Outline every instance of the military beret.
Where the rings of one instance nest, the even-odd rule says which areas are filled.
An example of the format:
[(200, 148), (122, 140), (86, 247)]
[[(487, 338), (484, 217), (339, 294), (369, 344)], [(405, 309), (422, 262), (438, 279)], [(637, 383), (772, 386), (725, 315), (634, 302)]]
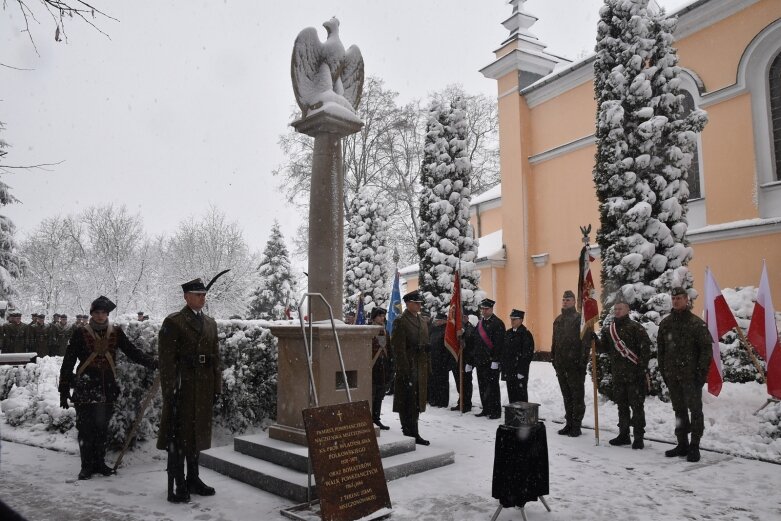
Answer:
[(495, 304), (495, 301), (487, 298), (485, 298), (479, 303), (479, 307), (482, 308), (493, 308)]
[(412, 302), (423, 303), (424, 299), (418, 290), (414, 290), (416, 291), (409, 292), (403, 296), (404, 302)]
[(371, 311), (370, 315), (370, 319), (372, 320), (376, 318), (377, 316), (382, 315), (384, 315), (383, 316), (387, 314), (387, 312), (384, 308), (378, 307), (374, 307)]
[(672, 288), (671, 293), (672, 296), (683, 295), (689, 296), (686, 290), (682, 287), (679, 286), (677, 287)]
[(513, 309), (510, 314), (510, 319), (516, 318), (523, 319), (525, 316), (525, 312), (521, 310)]
[(438, 320), (447, 320), (448, 318), (448, 314), (443, 312), (438, 312), (437, 314), (436, 312), (435, 319)]
[(576, 298), (574, 292), (570, 290), (566, 290), (563, 294), (563, 299), (571, 298), (574, 299)]
[(139, 311), (138, 310), (137, 315), (139, 315), (143, 316), (144, 314), (144, 312), (143, 311)]
[(206, 294), (207, 290), (201, 278), (197, 278), (192, 280), (181, 285), (182, 289), (184, 293), (189, 293)]
[(12, 312), (8, 314), (8, 317), (22, 317), (22, 313), (20, 312)]
[(90, 308), (90, 313), (91, 313), (97, 310), (101, 310), (109, 313), (114, 310), (116, 306), (111, 300), (104, 296), (100, 296), (92, 302)]
[(629, 305), (629, 303), (621, 290), (620, 290), (615, 293), (613, 304), (615, 305), (618, 304), (625, 304)]
[(54, 315), (53, 313), (53, 318), (55, 319), (59, 317), (59, 315), (60, 314), (56, 313)]

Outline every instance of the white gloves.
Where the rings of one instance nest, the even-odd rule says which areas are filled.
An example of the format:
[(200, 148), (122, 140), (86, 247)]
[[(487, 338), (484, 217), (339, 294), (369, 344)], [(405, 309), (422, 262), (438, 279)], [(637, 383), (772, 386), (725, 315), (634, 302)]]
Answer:
[(524, 379), (524, 375), (520, 374), (517, 374), (517, 379), (521, 380)]
[(491, 369), (494, 370), (498, 370), (499, 368), (499, 363), (497, 362), (492, 362), (491, 365)]
[(473, 369), (472, 365), (466, 364), (464, 368), (465, 372), (467, 373), (471, 373)]

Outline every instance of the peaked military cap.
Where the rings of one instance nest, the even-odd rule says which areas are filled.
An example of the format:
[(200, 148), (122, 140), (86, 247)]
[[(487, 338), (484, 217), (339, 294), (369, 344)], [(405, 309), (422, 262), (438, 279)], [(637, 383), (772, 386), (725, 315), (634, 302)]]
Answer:
[(495, 304), (495, 301), (487, 298), (485, 298), (479, 303), (479, 307), (482, 308), (493, 308)]
[(521, 310), (513, 309), (510, 314), (510, 319), (516, 318), (523, 319), (525, 316), (525, 312)]
[(436, 312), (435, 319), (438, 320), (447, 320), (448, 318), (448, 314), (443, 312), (438, 312), (437, 314)]
[(99, 310), (109, 313), (114, 310), (116, 306), (111, 300), (104, 296), (100, 296), (92, 302), (90, 308), (90, 313)]
[(207, 293), (207, 289), (203, 282), (201, 278), (197, 278), (192, 280), (181, 285), (182, 289), (184, 293), (190, 293), (205, 294)]
[(66, 319), (69, 317), (65, 314), (60, 314), (59, 317), (61, 319)]
[(671, 295), (674, 296), (680, 295), (684, 295), (688, 296), (688, 294), (684, 288), (679, 286), (678, 287), (674, 287), (671, 291)]
[(422, 296), (419, 291), (415, 290), (404, 295), (403, 298), (404, 302), (412, 302), (423, 303), (424, 301), (423, 297)]
[(563, 294), (563, 299), (570, 298), (574, 299), (576, 298), (574, 292), (570, 290), (566, 290)]
[(8, 317), (22, 317), (22, 314), (23, 313), (14, 311), (8, 314)]
[(144, 314), (144, 312), (143, 311), (139, 311), (138, 310), (137, 315), (139, 315), (143, 316)]
[(56, 313), (54, 314), (53, 315), (53, 319), (56, 319), (60, 316), (58, 315), (60, 314)]

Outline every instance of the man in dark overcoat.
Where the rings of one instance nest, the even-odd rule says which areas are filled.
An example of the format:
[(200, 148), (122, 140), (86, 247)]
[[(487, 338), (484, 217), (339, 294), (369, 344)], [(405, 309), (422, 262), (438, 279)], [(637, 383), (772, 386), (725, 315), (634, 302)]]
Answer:
[(678, 443), (676, 447), (665, 452), (666, 457), (686, 457), (688, 462), (697, 462), (700, 458), (699, 445), (704, 429), (704, 419), (702, 409), (702, 387), (706, 381), (712, 357), (712, 338), (705, 322), (690, 311), (688, 294), (684, 288), (676, 287), (671, 291), (672, 301), (672, 312), (660, 322), (657, 335), (658, 367), (669, 392), (676, 419), (675, 435)]
[[(647, 390), (646, 372), (650, 358), (650, 340), (644, 327), (629, 317), (630, 307), (620, 290), (614, 299), (613, 313), (614, 317), (610, 324), (603, 327), (597, 343), (598, 351), (609, 354), (613, 389), (613, 398), (618, 407), (618, 420), (619, 436), (608, 441), (611, 445), (618, 446), (632, 444), (632, 449), (644, 449), (643, 439), (645, 427), (644, 403)], [(633, 429), (634, 441), (629, 437), (630, 423)]]
[(49, 355), (52, 356), (64, 356), (66, 352), (69, 341), (71, 337), (73, 328), (68, 325), (68, 317), (64, 314), (60, 314), (58, 317), (58, 322), (54, 324), (51, 331)]
[[(75, 404), (77, 418), (76, 422), (81, 460), (81, 470), (78, 476), (80, 480), (88, 479), (95, 473), (106, 475), (114, 474), (114, 470), (104, 462), (110, 420), (113, 414), (114, 404), (120, 393), (116, 378), (116, 366), (117, 350), (121, 351), (133, 361), (151, 369), (157, 368), (157, 360), (139, 349), (128, 339), (123, 330), (109, 321), (109, 313), (117, 306), (106, 297), (101, 296), (91, 303), (89, 323), (82, 328), (74, 330), (63, 359), (59, 380), (60, 406), (67, 410), (69, 398)], [(72, 371), (77, 361), (76, 374)]]
[(427, 325), (420, 316), (423, 299), (418, 290), (403, 295), (406, 308), (403, 313), (395, 319), (391, 337), (395, 369), (393, 411), (399, 414), (403, 435), (414, 437), (417, 444), (428, 445), (431, 443), (420, 436), (418, 428), (419, 414), (425, 411), (427, 400), (427, 379), (429, 371), (429, 358), (428, 347), (430, 342)]
[(382, 328), (372, 340), (372, 409), (373, 423), (384, 431), (390, 428), (380, 421), (382, 402), (388, 388), (392, 376), (391, 365), (392, 356), (385, 328), (386, 310), (379, 307), (374, 307), (371, 312), (370, 317), (370, 321), (372, 325), (382, 326)]
[(475, 416), (486, 416), (490, 419), (497, 419), (501, 417), (500, 388), (499, 384), (500, 374), (500, 355), (503, 346), (505, 333), (505, 324), (493, 313), (495, 301), (486, 298), (479, 303), (481, 315), (479, 322), (472, 332), (469, 344), (471, 353), (470, 359), (476, 368), (479, 392), (483, 409)]
[(28, 333), (30, 344), (30, 350), (36, 352), (39, 358), (40, 357), (48, 356), (48, 331), (45, 322), (45, 315), (35, 313), (33, 314), (35, 321), (28, 326)]
[(28, 325), (21, 322), (22, 314), (19, 312), (13, 311), (8, 314), (7, 323), (2, 326), (2, 342), (0, 345), (0, 349), (4, 353), (25, 353), (30, 351), (28, 329)]
[[(565, 425), (557, 434), (576, 437), (581, 435), (581, 424), (585, 411), (585, 395), (584, 387), (589, 350), (586, 343), (580, 337), (581, 315), (577, 312), (575, 295), (572, 291), (568, 290), (563, 293), (561, 314), (554, 320), (551, 353), (551, 358), (561, 390), (565, 411)], [(591, 335), (587, 335), (590, 343)]]
[(510, 403), (521, 401), (528, 402), (528, 382), (530, 365), (534, 355), (534, 339), (532, 333), (524, 326), (523, 322), (525, 315), (524, 311), (513, 309), (510, 314), (510, 328), (506, 331), (504, 343), (500, 356), (500, 361), (502, 376), (506, 383), (508, 398)]
[(430, 347), (431, 373), (429, 381), (428, 396), (428, 402), (431, 407), (448, 407), (449, 403), (449, 375), (454, 363), (454, 359), (445, 345), (445, 331), (447, 323), (447, 314), (440, 312), (435, 315), (433, 322), (433, 326), (430, 330)]
[[(213, 406), (222, 389), (221, 365), (218, 345), (217, 326), (215, 320), (204, 313), (207, 289), (201, 279), (196, 279), (181, 285), (186, 305), (180, 310), (167, 316), (160, 329), (158, 344), (163, 405), (156, 448), (168, 451), (168, 501), (178, 503), (190, 501), (190, 493), (206, 496), (215, 495), (215, 489), (206, 485), (199, 478), (199, 452), (211, 447)], [(184, 471), (185, 462), (187, 470), (186, 479)]]

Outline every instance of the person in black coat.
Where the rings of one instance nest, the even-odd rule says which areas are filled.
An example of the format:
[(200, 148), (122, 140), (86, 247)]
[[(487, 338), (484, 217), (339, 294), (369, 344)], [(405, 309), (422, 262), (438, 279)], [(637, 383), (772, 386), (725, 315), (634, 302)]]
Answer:
[(506, 383), (510, 403), (521, 401), (528, 402), (528, 382), (530, 365), (534, 352), (534, 341), (532, 333), (523, 325), (525, 312), (514, 308), (510, 314), (511, 328), (506, 331), (505, 338), (500, 358), (502, 378)]
[(463, 410), (460, 412), (469, 412), (472, 407), (472, 396), (473, 392), (472, 371), (474, 367), (474, 361), (472, 358), (472, 335), (475, 327), (470, 321), (470, 317), (477, 325), (477, 317), (467, 309), (463, 309), (463, 329), (459, 334), (459, 338), (463, 338), (461, 355), (463, 359), (463, 363), (461, 366), (462, 376), (459, 375), (459, 361), (454, 363), (451, 371), (455, 381), (456, 388), (459, 394), (459, 401), (455, 406), (451, 407), (451, 411), (459, 411), (462, 400), (461, 378), (463, 378)]
[(447, 407), (449, 404), (449, 375), (454, 359), (444, 344), (445, 331), (447, 323), (447, 314), (439, 312), (434, 319), (433, 326), (430, 330), (430, 346), (431, 368), (431, 376), (429, 380), (428, 399), (428, 403), (433, 407)]
[[(72, 400), (76, 409), (76, 422), (81, 460), (81, 470), (78, 476), (80, 480), (90, 479), (93, 474), (111, 475), (115, 471), (104, 463), (109, 423), (114, 411), (114, 404), (121, 392), (116, 379), (116, 363), (117, 351), (121, 350), (129, 359), (150, 369), (158, 368), (158, 361), (135, 346), (127, 337), (121, 328), (110, 323), (108, 315), (117, 306), (106, 297), (101, 296), (91, 303), (90, 311), (91, 319), (84, 327), (74, 329), (62, 363), (59, 382), (60, 406), (65, 409), (69, 408), (68, 400)], [(76, 374), (72, 373), (77, 362)]]
[(501, 417), (500, 391), (499, 385), (500, 369), (500, 354), (503, 347), (505, 332), (505, 324), (492, 312), (495, 302), (490, 299), (485, 299), (479, 303), (482, 317), (475, 328), (471, 336), (470, 348), (471, 358), (477, 371), (478, 384), (483, 410), (475, 416), (486, 416), (490, 419), (497, 419)]

